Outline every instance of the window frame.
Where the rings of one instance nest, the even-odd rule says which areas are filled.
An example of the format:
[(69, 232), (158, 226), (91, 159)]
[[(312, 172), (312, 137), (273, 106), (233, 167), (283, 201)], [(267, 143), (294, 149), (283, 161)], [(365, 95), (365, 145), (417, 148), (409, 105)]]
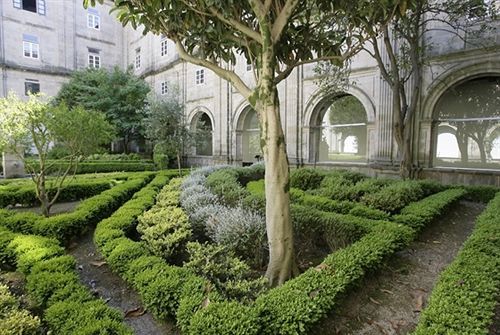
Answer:
[(100, 31), (101, 25), (100, 15), (98, 11), (89, 8), (87, 12), (87, 28), (88, 28)]
[(195, 73), (195, 81), (196, 85), (201, 85), (205, 84), (205, 69), (203, 68), (199, 69), (197, 69)]
[[(97, 69), (101, 68), (101, 65), (100, 54), (90, 52), (88, 55), (88, 67), (90, 68)], [(91, 59), (92, 57), (92, 61), (91, 63)], [(97, 63), (97, 67), (96, 65)]]
[(34, 59), (39, 60), (40, 58), (40, 45), (38, 39), (38, 37), (26, 34), (23, 34), (22, 47), (23, 58)]
[(168, 85), (167, 81), (162, 81), (160, 87), (160, 91), (161, 95), (166, 95), (168, 92)]
[(141, 67), (141, 48), (137, 48), (135, 51), (134, 66), (135, 70), (139, 70)]
[[(25, 87), (25, 96), (29, 96), (29, 93), (33, 94), (37, 94), (40, 93), (40, 84), (39, 80), (33, 79), (25, 79), (24, 83)], [(30, 90), (28, 90), (28, 86), (31, 85), (37, 85), (38, 87), (38, 91), (36, 92), (34, 92)]]
[(168, 39), (166, 37), (162, 37), (161, 41), (160, 42), (160, 56), (162, 56), (163, 57), (168, 55)]

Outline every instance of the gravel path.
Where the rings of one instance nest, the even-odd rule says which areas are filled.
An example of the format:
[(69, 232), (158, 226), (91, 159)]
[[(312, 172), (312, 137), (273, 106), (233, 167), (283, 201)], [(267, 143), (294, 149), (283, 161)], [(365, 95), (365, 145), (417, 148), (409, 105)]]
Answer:
[(115, 307), (123, 312), (125, 316), (125, 321), (134, 331), (138, 335), (177, 335), (179, 333), (172, 324), (163, 323), (154, 319), (151, 314), (147, 312), (143, 313), (142, 303), (138, 294), (130, 287), (102, 261), (102, 257), (96, 249), (92, 239), (93, 230), (79, 240), (78, 243), (73, 243), (69, 248), (68, 253), (77, 259), (78, 270), (82, 283), (94, 291), (96, 295), (106, 300), (111, 307)]
[(364, 335), (371, 334), (396, 335), (407, 334), (413, 330), (418, 322), (420, 312), (425, 308), (427, 301), (440, 273), (448, 264), (452, 262), (463, 243), (473, 230), (475, 219), (484, 209), (484, 205), (462, 201), (449, 209), (447, 214), (431, 223), (409, 247), (393, 256), (384, 266), (373, 273), (369, 273), (356, 289), (347, 294), (342, 303), (310, 333), (313, 334), (330, 335), (349, 334)]

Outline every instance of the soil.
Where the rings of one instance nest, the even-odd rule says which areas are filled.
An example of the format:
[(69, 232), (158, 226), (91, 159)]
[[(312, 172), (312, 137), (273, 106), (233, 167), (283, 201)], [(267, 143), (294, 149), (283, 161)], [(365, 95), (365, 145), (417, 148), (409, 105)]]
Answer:
[[(75, 201), (71, 202), (66, 202), (56, 203), (51, 207), (50, 211), (50, 215), (52, 216), (58, 214), (69, 212), (73, 211), (80, 203), (82, 201)], [(38, 214), (42, 214), (41, 207), (37, 206), (38, 207), (13, 207), (10, 209), (16, 211), (21, 212), (25, 212), (30, 211)]]
[(473, 230), (475, 219), (484, 209), (484, 205), (466, 201), (462, 201), (449, 209), (446, 215), (437, 219), (421, 232), (418, 238), (406, 249), (395, 254), (388, 262), (375, 272), (368, 274), (359, 286), (346, 295), (338, 307), (312, 330), (310, 334), (333, 335), (344, 335), (351, 334), (362, 335), (373, 334), (394, 335), (407, 334), (414, 330), (418, 322), (420, 312), (424, 309), (434, 286), (440, 274), (448, 264), (452, 262), (463, 243)]
[(125, 321), (134, 331), (138, 335), (178, 335), (179, 331), (171, 324), (162, 322), (155, 320), (151, 314), (144, 310), (140, 297), (127, 283), (114, 273), (104, 261), (96, 249), (92, 239), (93, 235), (93, 230), (79, 240), (78, 243), (73, 243), (68, 250), (69, 254), (75, 257), (81, 282), (94, 292), (95, 295), (107, 301), (108, 305), (122, 311), (125, 316)]

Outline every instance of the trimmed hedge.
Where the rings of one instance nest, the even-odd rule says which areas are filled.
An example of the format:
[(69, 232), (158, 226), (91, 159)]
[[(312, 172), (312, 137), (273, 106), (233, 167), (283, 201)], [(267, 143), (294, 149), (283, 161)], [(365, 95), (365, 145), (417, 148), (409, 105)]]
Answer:
[[(100, 161), (84, 161), (79, 163), (75, 174), (96, 173), (112, 172), (121, 171), (128, 172), (151, 171), (155, 171), (155, 164), (149, 161), (118, 161), (116, 160), (104, 161), (98, 160)], [(49, 161), (50, 164), (54, 163), (52, 167), (48, 172), (49, 174), (57, 171), (66, 169), (68, 164), (63, 161)], [(38, 162), (34, 161), (28, 161), (27, 164), (37, 167)]]
[(488, 205), (486, 209), (477, 219), (474, 231), (464, 244), (461, 250), (453, 262), (442, 273), (431, 295), (428, 306), (422, 313), (414, 335), (449, 334), (485, 335), (489, 333), (489, 327), (492, 323), (499, 294), (500, 282), (500, 192), (495, 197)]
[[(57, 200), (58, 202), (69, 201), (73, 201), (86, 198), (100, 193), (112, 187), (114, 182), (107, 180), (97, 180), (87, 179), (83, 180), (74, 181), (65, 184), (62, 188)], [(35, 185), (32, 181), (30, 184), (21, 187), (17, 186), (1, 187), (0, 190), (0, 207), (5, 207), (9, 205), (13, 205), (20, 204), (26, 206), (32, 206), (40, 203), (36, 195)], [(51, 199), (56, 192), (57, 188), (48, 188), (47, 191)]]
[(30, 314), (29, 312), (21, 308), (18, 299), (10, 293), (9, 289), (6, 285), (0, 284), (0, 323), (2, 327), (0, 330), (0, 334), (5, 335), (13, 334), (20, 335), (26, 335), (41, 334), (41, 326), (39, 318)]
[(70, 238), (83, 233), (88, 226), (96, 223), (109, 215), (129, 198), (136, 191), (142, 188), (147, 181), (151, 180), (153, 173), (149, 172), (134, 175), (131, 179), (86, 200), (79, 204), (73, 212), (61, 214), (47, 218), (33, 213), (21, 213), (5, 216), (0, 216), (0, 226), (4, 226), (16, 232), (31, 233), (44, 236), (54, 237), (62, 241), (66, 241)]
[(370, 207), (392, 213), (396, 212), (410, 203), (418, 200), (424, 197), (425, 193), (421, 183), (411, 180), (401, 181), (393, 183), (377, 192), (365, 194), (361, 199), (363, 203)]
[(55, 239), (32, 235), (23, 235), (10, 233), (8, 246), (3, 242), (0, 246), (0, 254), (9, 254), (13, 256), (17, 269), (26, 275), (26, 287), (29, 295), (40, 309), (45, 310), (43, 321), (54, 334), (66, 335), (75, 334), (87, 335), (98, 334), (110, 334), (129, 335), (133, 334), (129, 328), (123, 324), (123, 317), (121, 313), (107, 306), (104, 301), (95, 299), (89, 291), (80, 282), (75, 269), (75, 260), (70, 256), (64, 256), (65, 251)]
[(216, 292), (211, 292), (210, 284), (205, 280), (197, 276), (189, 270), (169, 265), (162, 259), (156, 256), (152, 256), (149, 250), (145, 248), (142, 242), (135, 242), (125, 236), (132, 231), (137, 223), (137, 217), (154, 204), (156, 195), (161, 187), (167, 183), (169, 178), (176, 175), (176, 171), (169, 171), (157, 177), (148, 185), (134, 195), (133, 199), (127, 202), (110, 217), (100, 222), (97, 226), (94, 236), (94, 241), (112, 269), (116, 271), (138, 291), (147, 309), (160, 319), (183, 315), (185, 319), (179, 319), (179, 325), (184, 330), (191, 317), (201, 306), (203, 301), (209, 297), (215, 302), (218, 298)]
[(392, 216), (392, 220), (409, 226), (417, 230), (418, 230), (430, 222), (434, 218), (440, 215), (446, 207), (463, 197), (467, 192), (461, 188), (451, 189), (434, 194), (417, 202), (412, 203), (401, 210), (401, 214)]

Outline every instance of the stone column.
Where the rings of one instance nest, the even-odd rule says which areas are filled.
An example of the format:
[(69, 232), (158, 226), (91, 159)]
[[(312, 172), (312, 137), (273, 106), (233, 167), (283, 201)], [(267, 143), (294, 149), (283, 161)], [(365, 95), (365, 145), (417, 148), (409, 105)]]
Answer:
[(3, 157), (2, 161), (3, 167), (4, 178), (13, 178), (23, 176), (26, 174), (24, 164), (22, 160), (16, 155), (12, 153), (3, 152)]

